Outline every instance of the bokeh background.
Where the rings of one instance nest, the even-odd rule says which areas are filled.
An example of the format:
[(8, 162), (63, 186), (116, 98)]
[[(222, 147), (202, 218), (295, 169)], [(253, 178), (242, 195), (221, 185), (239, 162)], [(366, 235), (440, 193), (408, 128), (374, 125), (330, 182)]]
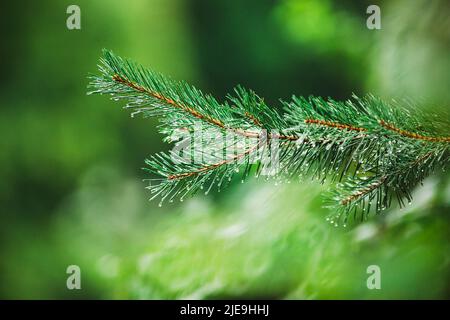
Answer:
[[(188, 201), (158, 207), (145, 190), (143, 162), (148, 155), (171, 147), (162, 143), (155, 120), (132, 118), (116, 103), (100, 96), (86, 96), (87, 74), (94, 73), (103, 47), (178, 79), (183, 79), (221, 98), (237, 84), (252, 88), (277, 108), (279, 98), (289, 99), (291, 95), (319, 95), (342, 99), (370, 92), (385, 98), (409, 98), (430, 111), (448, 110), (450, 105), (450, 3), (444, 0), (424, 1), (275, 0), (147, 0), (47, 1), (2, 1), (1, 7), (0, 112), (0, 297), (27, 299), (43, 298), (158, 299), (272, 298), (283, 299), (368, 299), (450, 298), (450, 184), (447, 172), (439, 172), (416, 190), (414, 204), (403, 210), (393, 209), (382, 216), (371, 217), (368, 222), (349, 228), (334, 228), (323, 219), (329, 213), (322, 206), (324, 187), (309, 181), (280, 186), (254, 181), (233, 185), (223, 192), (207, 196), (200, 194)], [(366, 9), (371, 3), (381, 6), (382, 30), (367, 30)], [(382, 290), (368, 290), (366, 267), (373, 264), (379, 265), (382, 272)], [(68, 30), (66, 9), (72, 3), (81, 7), (81, 30)], [(81, 290), (68, 290), (66, 268), (73, 263), (81, 268)]]

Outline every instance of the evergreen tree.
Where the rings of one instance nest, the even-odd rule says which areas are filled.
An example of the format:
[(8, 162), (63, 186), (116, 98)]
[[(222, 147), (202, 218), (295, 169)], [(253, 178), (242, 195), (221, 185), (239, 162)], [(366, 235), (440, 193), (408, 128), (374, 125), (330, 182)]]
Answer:
[(269, 106), (254, 92), (238, 86), (225, 102), (221, 102), (184, 82), (174, 81), (114, 54), (110, 51), (105, 50), (99, 67), (101, 74), (93, 77), (90, 86), (93, 90), (89, 93), (110, 94), (114, 100), (125, 100), (133, 115), (141, 114), (145, 117), (158, 117), (161, 123), (160, 130), (169, 142), (177, 142), (177, 151), (159, 153), (146, 160), (147, 170), (159, 177), (148, 180), (152, 198), (161, 197), (161, 203), (166, 199), (170, 201), (178, 197), (182, 200), (203, 188), (207, 194), (215, 185), (219, 190), (237, 175), (243, 180), (253, 173), (258, 177), (263, 175), (279, 183), (292, 180), (298, 177), (309, 176), (323, 183), (328, 179), (337, 185), (332, 193), (330, 205), (334, 208), (331, 219), (334, 224), (347, 223), (350, 218), (366, 218), (370, 212), (378, 213), (391, 205), (393, 199), (397, 200), (400, 206), (412, 201), (411, 193), (415, 186), (438, 169), (446, 170), (450, 159), (448, 123), (445, 118), (422, 113), (409, 102), (385, 101), (371, 95), (361, 98), (354, 96), (352, 100), (338, 101), (316, 97), (292, 97), (292, 102), (281, 101), (282, 112)]

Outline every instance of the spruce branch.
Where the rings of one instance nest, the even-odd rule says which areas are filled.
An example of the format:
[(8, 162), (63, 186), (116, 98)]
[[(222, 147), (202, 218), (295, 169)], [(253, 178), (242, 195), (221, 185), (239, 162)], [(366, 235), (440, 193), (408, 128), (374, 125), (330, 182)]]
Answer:
[(333, 215), (330, 219), (334, 224), (347, 223), (350, 218), (366, 218), (369, 212), (379, 212), (389, 207), (394, 197), (401, 206), (411, 201), (411, 191), (427, 177), (440, 168), (445, 170), (450, 162), (448, 123), (440, 126), (435, 116), (422, 114), (412, 106), (392, 101), (388, 103), (371, 95), (361, 98), (355, 96), (351, 99), (343, 102), (315, 97), (306, 98), (293, 96), (290, 102), (282, 101), (282, 112), (269, 106), (254, 92), (239, 86), (221, 102), (184, 82), (174, 81), (105, 50), (99, 66), (100, 75), (91, 77), (91, 94), (111, 94), (113, 100), (124, 100), (132, 115), (141, 114), (145, 117), (157, 117), (161, 123), (159, 127), (167, 142), (175, 142), (174, 150), (153, 155), (146, 162), (148, 171), (158, 177), (149, 179), (149, 188), (153, 198), (160, 197), (162, 201), (178, 198), (182, 199), (206, 188), (206, 194), (214, 187), (221, 189), (239, 173), (243, 181), (252, 171), (258, 177), (262, 175), (282, 182), (306, 176), (323, 181), (337, 182), (337, 187), (332, 196)]

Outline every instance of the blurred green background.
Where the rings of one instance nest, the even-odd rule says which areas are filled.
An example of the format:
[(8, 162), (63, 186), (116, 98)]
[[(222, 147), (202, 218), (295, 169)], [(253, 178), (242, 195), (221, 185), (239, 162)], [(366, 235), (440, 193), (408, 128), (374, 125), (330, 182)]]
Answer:
[[(178, 299), (250, 298), (313, 299), (450, 298), (450, 181), (447, 173), (439, 172), (416, 191), (413, 205), (403, 210), (394, 209), (361, 225), (336, 229), (324, 221), (328, 211), (322, 208), (323, 187), (314, 182), (296, 183), (282, 186), (252, 181), (233, 185), (222, 193), (208, 196), (200, 195), (182, 203), (167, 204), (161, 208), (154, 202), (149, 202), (144, 183), (143, 161), (146, 156), (170, 147), (162, 143), (154, 120), (130, 118), (120, 105), (103, 97), (86, 95), (87, 75), (94, 72), (103, 47), (178, 79), (183, 79), (221, 98), (237, 84), (252, 88), (276, 108), (279, 98), (289, 99), (291, 95), (319, 95), (342, 99), (370, 92), (386, 98), (410, 98), (431, 111), (448, 110), (450, 99), (450, 6), (448, 1), (376, 1), (381, 8), (382, 30), (367, 30), (366, 9), (373, 1), (325, 0), (255, 0), (237, 1), (223, 0), (75, 1), (81, 8), (81, 30), (68, 30), (66, 8), (72, 1), (5, 1), (1, 6), (1, 31), (0, 192), (0, 298), (27, 298)], [(379, 264), (382, 274), (382, 290), (368, 290), (366, 267)], [(81, 267), (81, 290), (68, 290), (66, 268), (74, 264)]]

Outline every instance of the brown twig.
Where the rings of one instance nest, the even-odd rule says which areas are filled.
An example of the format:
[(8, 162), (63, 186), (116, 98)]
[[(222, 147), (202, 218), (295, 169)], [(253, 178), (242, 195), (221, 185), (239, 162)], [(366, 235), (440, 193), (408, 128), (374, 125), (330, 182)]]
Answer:
[(190, 107), (174, 101), (174, 100), (164, 96), (159, 93), (152, 91), (129, 80), (117, 74), (113, 75), (113, 80), (117, 82), (125, 85), (136, 90), (147, 94), (159, 100), (161, 100), (168, 104), (173, 106), (173, 107), (181, 109), (189, 113), (195, 117), (199, 119), (204, 120), (217, 126), (221, 128), (225, 128), (225, 125), (219, 120), (202, 114)]
[[(233, 131), (235, 133), (245, 137), (252, 138), (258, 138), (262, 136), (259, 132), (248, 131), (240, 129), (232, 128), (227, 128), (223, 122), (219, 120), (206, 115), (202, 114), (193, 108), (177, 102), (161, 94), (148, 89), (129, 80), (117, 74), (115, 74), (112, 78), (114, 81), (127, 86), (133, 89), (138, 91), (149, 95), (170, 105), (174, 107), (182, 110), (188, 113), (197, 118), (205, 121), (217, 126), (222, 129)], [(299, 137), (295, 136), (277, 134), (273, 133), (270, 133), (267, 135), (268, 139), (276, 139), (294, 141), (299, 139)], [(259, 121), (257, 119), (250, 115), (252, 120), (260, 125)]]
[(400, 129), (391, 124), (388, 123), (383, 120), (379, 120), (379, 124), (386, 129), (393, 131), (401, 135), (409, 138), (414, 139), (432, 142), (450, 142), (450, 137), (435, 137), (425, 136), (412, 132)]
[(349, 196), (341, 201), (341, 205), (346, 205), (364, 196), (380, 187), (386, 180), (387, 178), (388, 177), (384, 176), (377, 181), (364, 188), (357, 191), (353, 193)]
[(324, 126), (331, 127), (339, 129), (352, 131), (356, 131), (360, 132), (367, 131), (367, 129), (339, 123), (322, 120), (312, 119), (307, 119), (303, 121), (307, 124), (314, 124)]
[(262, 127), (262, 125), (260, 121), (254, 116), (248, 112), (245, 112), (245, 116), (251, 120), (256, 126), (261, 127)]
[(220, 166), (225, 165), (238, 160), (251, 153), (260, 146), (260, 142), (258, 144), (249, 149), (242, 153), (236, 155), (230, 158), (211, 165), (205, 166), (198, 170), (179, 174), (170, 175), (166, 178), (169, 180), (175, 180), (182, 179), (197, 175), (208, 171), (213, 170)]

